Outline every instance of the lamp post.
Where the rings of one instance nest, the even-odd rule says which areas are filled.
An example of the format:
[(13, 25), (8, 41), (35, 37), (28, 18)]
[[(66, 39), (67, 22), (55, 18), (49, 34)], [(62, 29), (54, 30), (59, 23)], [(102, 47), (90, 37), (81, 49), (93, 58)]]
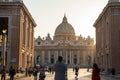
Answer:
[(2, 30), (3, 35), (2, 36), (2, 54), (3, 56), (2, 55), (3, 59), (3, 65), (6, 65), (6, 34), (7, 30)]

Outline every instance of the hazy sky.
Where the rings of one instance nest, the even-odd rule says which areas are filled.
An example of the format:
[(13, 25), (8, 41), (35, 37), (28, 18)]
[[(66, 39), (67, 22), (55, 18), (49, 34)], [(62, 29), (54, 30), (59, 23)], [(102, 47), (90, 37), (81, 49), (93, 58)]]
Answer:
[(41, 36), (41, 38), (45, 37), (49, 32), (52, 38), (54, 35), (54, 33), (58, 25), (61, 23), (65, 12), (68, 21), (73, 27), (77, 36), (81, 34), (83, 37), (87, 37), (88, 35), (94, 38), (95, 38), (95, 27), (94, 29), (93, 25), (95, 21), (98, 17), (101, 12), (108, 2), (108, 0), (23, 0), (23, 1), (31, 14), (35, 21), (37, 25), (35, 29), (35, 38), (38, 38), (36, 37)]

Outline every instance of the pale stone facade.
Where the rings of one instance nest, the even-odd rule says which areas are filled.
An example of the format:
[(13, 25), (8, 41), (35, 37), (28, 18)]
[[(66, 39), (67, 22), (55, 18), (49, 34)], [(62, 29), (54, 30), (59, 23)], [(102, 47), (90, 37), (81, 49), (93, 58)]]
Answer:
[(94, 24), (94, 26), (96, 29), (96, 61), (100, 67), (101, 69), (105, 69), (106, 71), (110, 69), (115, 68), (116, 71), (120, 71), (120, 61), (119, 63), (120, 59), (120, 4), (119, 0), (109, 0), (108, 4), (106, 6), (103, 10), (101, 14), (100, 14), (98, 18)]
[(78, 65), (79, 66), (83, 67), (87, 67), (92, 65), (94, 60), (95, 47), (93, 38), (89, 38), (91, 37), (89, 36), (86, 38), (82, 37), (81, 35), (79, 36), (75, 36), (75, 32), (74, 29), (71, 24), (70, 25), (67, 21), (67, 19), (65, 15), (62, 22), (60, 25), (58, 25), (55, 31), (55, 36), (54, 34), (53, 40), (50, 36), (50, 34), (47, 35), (47, 37), (42, 39), (39, 35), (39, 37), (35, 39), (35, 62), (36, 64), (45, 65), (52, 65), (57, 62), (58, 55), (59, 56), (63, 56), (64, 60), (65, 63), (70, 67)]
[[(21, 67), (25, 68), (31, 66), (35, 65), (34, 64), (34, 28), (36, 25), (36, 24), (33, 19), (28, 10), (22, 1), (23, 0), (4, 0), (2, 1), (0, 0), (0, 39), (4, 39), (1, 41), (0, 40), (1, 45), (0, 46), (1, 50), (0, 48), (0, 57), (2, 57), (3, 58), (5, 62), (1, 62), (3, 63), (1, 64), (5, 63), (3, 64), (8, 67), (11, 65), (12, 65), (19, 68)], [(2, 31), (3, 30), (5, 29), (7, 30), (6, 37), (4, 38)], [(2, 50), (3, 46), (7, 47), (5, 48), (7, 49)], [(5, 50), (5, 55), (4, 53)], [(6, 38), (6, 42), (5, 40)]]

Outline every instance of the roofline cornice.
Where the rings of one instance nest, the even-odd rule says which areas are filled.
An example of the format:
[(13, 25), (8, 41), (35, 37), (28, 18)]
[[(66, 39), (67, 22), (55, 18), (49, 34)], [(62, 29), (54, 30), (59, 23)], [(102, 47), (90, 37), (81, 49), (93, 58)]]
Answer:
[(22, 3), (24, 9), (27, 13), (34, 25), (36, 28), (37, 24), (36, 25), (35, 21), (31, 15), (29, 11), (25, 5), (26, 4)]
[(112, 2), (110, 3), (109, 3), (105, 6), (103, 10), (100, 14), (97, 19), (93, 25), (95, 28), (96, 26), (96, 25), (98, 22), (103, 16), (108, 9), (110, 7), (116, 5), (120, 5), (120, 2)]
[(37, 25), (34, 20), (27, 8), (23, 2), (0, 2), (0, 6), (3, 5), (4, 6), (5, 5), (9, 6), (10, 5), (15, 6), (19, 6), (23, 8), (29, 17), (30, 19), (33, 23), (34, 27), (38, 26)]

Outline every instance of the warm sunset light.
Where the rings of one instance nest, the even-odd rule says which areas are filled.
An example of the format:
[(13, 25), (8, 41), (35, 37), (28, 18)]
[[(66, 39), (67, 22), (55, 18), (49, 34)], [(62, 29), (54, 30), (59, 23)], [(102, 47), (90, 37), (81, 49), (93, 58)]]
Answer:
[(120, 0), (0, 0), (0, 72), (0, 76), (1, 80), (120, 80), (120, 22)]
[(52, 37), (54, 34), (54, 32), (57, 26), (62, 22), (62, 17), (63, 19), (64, 13), (65, 13), (69, 23), (74, 27), (76, 35), (80, 35), (80, 34), (85, 37), (87, 37), (89, 35), (94, 38), (95, 38), (95, 30), (93, 26), (94, 23), (97, 18), (106, 4), (107, 4), (108, 0), (34, 0), (24, 0), (24, 2), (32, 15), (35, 20), (37, 24), (37, 27), (35, 29), (35, 37), (42, 36), (40, 37), (45, 37), (49, 32)]

